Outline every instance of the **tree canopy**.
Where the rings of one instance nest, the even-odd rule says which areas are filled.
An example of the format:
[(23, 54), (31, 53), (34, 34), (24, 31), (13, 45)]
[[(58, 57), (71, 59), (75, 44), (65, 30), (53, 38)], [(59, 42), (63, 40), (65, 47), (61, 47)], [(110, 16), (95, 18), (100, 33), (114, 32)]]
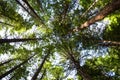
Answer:
[(0, 0), (0, 79), (3, 80), (120, 80), (120, 66), (119, 68), (120, 60), (120, 22), (119, 24), (120, 16), (120, 0)]

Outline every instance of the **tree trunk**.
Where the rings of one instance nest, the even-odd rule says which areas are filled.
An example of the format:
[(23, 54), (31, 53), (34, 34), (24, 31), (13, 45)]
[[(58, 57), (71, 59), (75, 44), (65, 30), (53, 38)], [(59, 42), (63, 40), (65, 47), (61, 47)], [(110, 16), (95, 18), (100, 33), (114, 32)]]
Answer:
[(39, 67), (36, 71), (31, 80), (36, 80), (38, 75), (39, 75), (39, 73), (41, 70), (46, 60), (49, 56), (50, 52), (48, 52), (45, 56), (40, 66)]
[(78, 28), (73, 30), (74, 31), (78, 31), (85, 28), (89, 27), (89, 26), (97, 21), (104, 19), (106, 16), (119, 9), (120, 9), (120, 0), (112, 0), (112, 2), (107, 4), (98, 14), (90, 19), (84, 23), (79, 27)]
[(0, 63), (0, 66), (4, 66), (3, 65), (8, 63), (14, 60), (15, 59), (10, 59), (4, 62)]
[(43, 73), (42, 74), (42, 75), (39, 80), (42, 80), (43, 79), (46, 72), (46, 68)]
[(41, 38), (20, 38), (22, 39), (18, 38), (20, 39), (0, 39), (0, 44), (5, 43), (6, 43), (19, 42), (20, 42), (33, 41), (41, 40)]
[(39, 17), (41, 16), (38, 16), (38, 15), (31, 6), (28, 2), (27, 0), (23, 0), (24, 3), (29, 7), (30, 11), (35, 17), (36, 18), (43, 24), (45, 24), (41, 21), (43, 20)]
[(87, 74), (85, 70), (80, 66), (79, 61), (76, 61), (71, 52), (68, 52), (68, 56), (69, 55), (72, 62), (73, 62), (78, 73), (78, 75), (83, 76), (81, 77), (85, 80), (92, 80), (91, 76), (88, 74)]
[(31, 14), (28, 10), (29, 9), (25, 9), (27, 8), (21, 4), (20, 1), (21, 0), (14, 0), (18, 3), (16, 4), (19, 4), (29, 15), (34, 16), (32, 15)]
[(11, 69), (5, 73), (1, 75), (0, 74), (0, 79), (1, 79), (11, 73), (18, 68), (20, 68), (21, 65), (23, 65), (29, 61), (27, 60), (30, 60), (34, 55), (35, 57), (35, 54), (33, 55), (23, 62), (16, 66)]
[[(28, 8), (28, 9), (18, 0), (14, 0), (18, 3), (16, 4), (19, 4), (29, 15), (35, 19), (37, 19), (43, 24), (42, 20), (37, 14), (34, 10), (26, 0), (23, 0), (24, 4), (25, 2), (26, 4)], [(31, 10), (28, 10), (29, 8)]]
[[(84, 69), (80, 66), (79, 61), (75, 60), (74, 55), (73, 57), (73, 52), (71, 46), (67, 46), (65, 45), (61, 47), (63, 47), (63, 51), (64, 49), (65, 51), (68, 55), (69, 58), (73, 63), (77, 71), (78, 75), (79, 75), (85, 80), (92, 80), (91, 76), (84, 70), (86, 69)], [(63, 42), (63, 44), (64, 44), (64, 43)]]

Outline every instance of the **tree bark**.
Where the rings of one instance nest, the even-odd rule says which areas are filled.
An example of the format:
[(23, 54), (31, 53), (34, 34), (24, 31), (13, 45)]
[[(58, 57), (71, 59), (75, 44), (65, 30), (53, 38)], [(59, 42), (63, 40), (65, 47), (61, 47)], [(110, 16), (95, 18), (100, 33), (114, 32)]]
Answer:
[(36, 80), (38, 75), (39, 75), (40, 72), (46, 60), (49, 56), (50, 52), (48, 52), (45, 56), (41, 64), (37, 70), (36, 71), (31, 80)]
[(20, 68), (21, 65), (23, 65), (29, 61), (27, 60), (30, 60), (33, 56), (34, 58), (35, 54), (33, 55), (23, 62), (16, 66), (11, 69), (5, 73), (1, 74), (0, 76), (0, 80), (4, 77), (11, 73), (18, 68)]
[(120, 9), (120, 0), (112, 0), (112, 2), (107, 4), (98, 14), (87, 21), (85, 22), (79, 27), (75, 29), (72, 30), (75, 31), (79, 31), (80, 30), (88, 27), (92, 24), (103, 19), (108, 15), (114, 12), (115, 11)]
[(0, 63), (0, 66), (4, 66), (3, 65), (8, 63), (14, 60), (15, 59), (10, 59), (4, 62)]
[(32, 41), (41, 40), (41, 38), (20, 38), (18, 39), (0, 39), (0, 44), (5, 43), (6, 43), (19, 42), (21, 42)]

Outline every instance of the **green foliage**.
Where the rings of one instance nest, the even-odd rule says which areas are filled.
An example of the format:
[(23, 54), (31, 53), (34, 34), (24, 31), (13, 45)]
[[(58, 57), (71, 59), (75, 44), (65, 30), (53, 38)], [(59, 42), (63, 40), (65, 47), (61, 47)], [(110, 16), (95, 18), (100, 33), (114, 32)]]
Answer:
[[(120, 35), (119, 37), (120, 31), (120, 27), (119, 29), (120, 23), (119, 24), (120, 17), (119, 13), (120, 15), (120, 11), (116, 11), (115, 13), (110, 15), (111, 16), (108, 16), (109, 21), (110, 19), (110, 24), (109, 25), (106, 29), (104, 33), (104, 36), (103, 37), (108, 40), (119, 41), (120, 41)], [(112, 36), (109, 36), (110, 35)]]
[[(11, 55), (15, 60), (2, 66), (0, 66), (0, 75), (6, 72), (10, 69), (22, 62), (24, 62), (27, 58), (33, 54), (37, 55), (31, 59), (26, 63), (28, 64), (24, 64), (17, 69), (12, 72), (9, 76), (13, 80), (25, 79), (26, 80), (30, 77), (33, 77), (36, 69), (37, 71), (38, 66), (40, 66), (44, 57), (47, 53), (50, 53), (49, 57), (46, 59), (44, 64), (43, 65), (41, 72), (39, 72), (38, 78), (39, 80), (41, 76), (42, 78), (42, 73), (46, 70), (45, 74), (43, 76), (43, 80), (75, 80), (73, 79), (79, 80), (83, 80), (83, 78), (82, 74), (75, 74), (77, 73), (78, 73), (78, 68), (80, 67), (85, 70), (86, 73), (92, 77), (92, 80), (109, 80), (110, 77), (113, 80), (119, 80), (120, 72), (120, 66), (119, 68), (120, 60), (120, 48), (119, 46), (111, 47), (113, 46), (108, 47), (99, 45), (101, 40), (115, 41), (120, 42), (120, 27), (119, 29), (120, 23), (119, 24), (120, 18), (120, 12), (119, 10), (107, 16), (107, 20), (108, 19), (110, 23), (109, 24), (104, 31), (99, 32), (99, 31), (96, 27), (96, 23), (95, 25), (93, 25), (96, 29), (94, 33), (93, 27), (92, 29), (87, 29), (81, 30), (78, 32), (73, 31), (73, 29), (78, 27), (93, 16), (92, 11), (94, 12), (95, 9), (98, 9), (98, 11), (108, 3), (112, 1), (113, 0), (98, 0), (96, 4), (86, 13), (84, 17), (80, 16), (93, 4), (95, 0), (24, 0), (22, 1), (27, 1), (34, 10), (39, 17), (31, 16), (31, 14), (33, 15), (35, 14), (31, 12), (30, 14), (25, 11), (16, 1), (17, 0), (0, 0), (0, 31), (2, 32), (3, 29), (3, 33), (0, 33), (0, 40), (6, 38), (4, 39), (19, 38), (36, 38), (37, 40), (23, 42), (3, 43), (1, 41), (0, 48), (0, 55), (4, 54)], [(72, 72), (73, 71), (77, 71), (71, 74), (76, 76), (73, 77), (75, 78), (70, 78), (67, 76), (71, 76), (70, 72)], [(109, 72), (113, 72), (116, 74), (112, 76), (110, 76)], [(81, 65), (82, 63), (83, 61), (83, 67), (78, 65), (76, 68), (75, 64), (79, 64)], [(26, 5), (22, 5), (29, 11), (30, 11), (30, 8), (26, 7)], [(90, 54), (92, 56), (86, 56), (86, 54)], [(104, 52), (101, 52), (105, 49), (108, 49)], [(86, 53), (85, 50), (89, 50)], [(94, 53), (97, 52), (96, 56)], [(25, 15), (27, 16), (29, 17), (25, 17)], [(93, 53), (91, 53), (92, 49)], [(5, 36), (2, 35), (5, 34)], [(30, 69), (30, 71), (27, 70)], [(42, 24), (40, 23), (43, 22)], [(101, 33), (100, 35), (98, 34)], [(101, 55), (99, 54), (102, 53)], [(85, 64), (84, 62), (85, 59)]]

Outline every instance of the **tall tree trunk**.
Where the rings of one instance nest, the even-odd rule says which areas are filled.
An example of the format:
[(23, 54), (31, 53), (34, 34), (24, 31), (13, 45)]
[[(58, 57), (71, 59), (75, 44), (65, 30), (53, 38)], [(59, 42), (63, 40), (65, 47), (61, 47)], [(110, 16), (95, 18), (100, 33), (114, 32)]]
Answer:
[(16, 4), (19, 4), (29, 15), (34, 16), (32, 15), (31, 14), (25, 6), (23, 6), (21, 2), (19, 1), (21, 0), (14, 0), (18, 3)]
[(23, 65), (29, 61), (27, 60), (30, 60), (33, 56), (34, 58), (35, 54), (33, 55), (26, 60), (21, 63), (18, 65), (14, 67), (5, 73), (1, 75), (0, 74), (0, 79), (1, 79), (11, 73), (18, 68), (22, 67), (20, 66)]
[(8, 63), (14, 60), (15, 59), (10, 59), (4, 62), (0, 63), (0, 66), (4, 66), (3, 65)]
[(36, 18), (43, 24), (44, 24), (42, 21), (42, 19), (40, 17), (34, 10), (28, 2), (28, 0), (23, 0), (23, 2), (29, 7), (31, 14), (32, 12), (34, 16), (35, 15)]
[(20, 39), (0, 39), (0, 44), (5, 43), (6, 43), (19, 42), (21, 42), (32, 41), (41, 40), (41, 38), (20, 38), (22, 39), (18, 38)]
[(79, 75), (85, 80), (92, 80), (91, 76), (84, 70), (86, 69), (84, 69), (80, 66), (79, 61), (75, 60), (75, 58), (74, 58), (72, 50), (70, 46), (66, 47), (68, 46), (63, 46), (63, 48), (67, 53), (69, 57), (69, 58), (73, 63), (77, 71), (78, 75)]
[(107, 4), (98, 14), (87, 21), (85, 22), (79, 27), (73, 30), (74, 31), (78, 31), (85, 28), (89, 27), (89, 26), (97, 21), (104, 19), (106, 16), (119, 9), (120, 9), (120, 0), (112, 0), (112, 2)]
[[(24, 6), (20, 1), (20, 0), (15, 0), (17, 2), (17, 4), (19, 4), (30, 16), (33, 17), (34, 19), (38, 19), (43, 24), (42, 19), (40, 18), (40, 16), (37, 15), (37, 13), (34, 10), (26, 0), (23, 0), (24, 3), (26, 3), (27, 7)], [(27, 8), (27, 7), (29, 7)], [(29, 9), (29, 10), (28, 9)]]
[(46, 72), (46, 69), (45, 69), (42, 74), (39, 80), (42, 80), (43, 79)]
[(46, 60), (49, 56), (50, 52), (48, 52), (45, 56), (42, 62), (39, 67), (36, 71), (31, 80), (36, 80), (38, 75), (39, 75), (39, 73), (41, 70)]
[(86, 69), (84, 69), (80, 66), (79, 61), (76, 61), (71, 52), (68, 52), (68, 56), (69, 55), (72, 62), (73, 62), (78, 73), (78, 75), (83, 76), (81, 77), (85, 80), (92, 80), (91, 76), (88, 74), (87, 73), (85, 70)]

